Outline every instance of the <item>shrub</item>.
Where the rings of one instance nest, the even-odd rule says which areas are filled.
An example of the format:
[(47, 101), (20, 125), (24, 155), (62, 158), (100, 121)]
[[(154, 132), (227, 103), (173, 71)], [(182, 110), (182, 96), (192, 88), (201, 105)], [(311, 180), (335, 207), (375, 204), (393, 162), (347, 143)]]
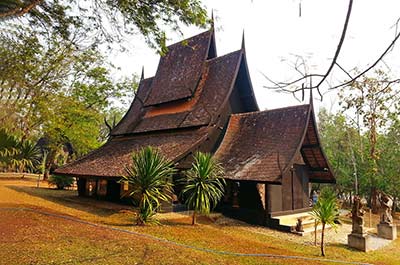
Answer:
[(185, 172), (186, 178), (181, 181), (184, 186), (182, 193), (182, 197), (184, 197), (185, 203), (189, 208), (193, 210), (192, 221), (193, 226), (196, 222), (196, 213), (205, 214), (209, 214), (210, 212), (217, 204), (223, 196), (224, 192), (225, 181), (223, 177), (224, 173), (222, 166), (208, 153), (197, 152), (194, 156), (194, 162), (191, 169)]
[(145, 225), (146, 223), (157, 222), (153, 217), (156, 212), (160, 207), (162, 201), (168, 201), (172, 192), (172, 187), (171, 178), (175, 171), (172, 162), (162, 156), (158, 149), (148, 146), (132, 154), (132, 165), (126, 168), (127, 175), (122, 177), (122, 182), (125, 181), (132, 187), (126, 195), (134, 199), (139, 207), (138, 217), (136, 221), (138, 225)]
[(62, 190), (67, 187), (71, 187), (72, 186), (74, 181), (73, 177), (68, 176), (52, 175), (51, 175), (48, 180), (48, 183), (51, 185), (55, 185), (58, 190)]

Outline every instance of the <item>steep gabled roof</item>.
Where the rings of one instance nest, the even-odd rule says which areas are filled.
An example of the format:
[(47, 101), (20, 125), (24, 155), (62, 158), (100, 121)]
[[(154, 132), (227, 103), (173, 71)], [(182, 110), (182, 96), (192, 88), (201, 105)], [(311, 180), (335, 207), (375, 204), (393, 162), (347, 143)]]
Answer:
[[(259, 181), (273, 183), (281, 183), (282, 176), (294, 163), (295, 157), (302, 147), (309, 128), (310, 117), (312, 113), (312, 108), (309, 104), (285, 108), (241, 114), (236, 114), (231, 116), (227, 131), (222, 142), (215, 155), (225, 168), (226, 178), (234, 180), (246, 180)], [(322, 163), (317, 166), (324, 166), (324, 182), (332, 182), (334, 179), (328, 165)], [(312, 147), (322, 150), (318, 142)], [(326, 162), (326, 158), (323, 156), (319, 159)], [(307, 164), (313, 169), (316, 164)], [(317, 180), (319, 176), (311, 175)]]
[(249, 111), (253, 111), (258, 110), (247, 67), (245, 51), (243, 49), (218, 57), (206, 60), (203, 68), (201, 77), (193, 97), (186, 101), (177, 101), (161, 104), (157, 106), (145, 107), (143, 103), (153, 89), (152, 85), (157, 77), (142, 80), (139, 87), (138, 95), (143, 94), (140, 100), (134, 101), (130, 109), (121, 122), (113, 131), (111, 135), (122, 135), (140, 133), (201, 126), (205, 126), (214, 120), (220, 113), (222, 107), (226, 103), (234, 88), (235, 84), (239, 84), (238, 87), (241, 98)]
[(220, 108), (229, 96), (233, 88), (242, 56), (241, 50), (226, 55), (209, 60), (205, 64), (201, 80), (194, 96), (190, 101), (178, 103), (172, 105), (162, 105), (148, 110), (140, 122), (131, 133), (140, 133), (161, 130), (184, 128), (196, 126), (204, 126), (209, 124), (219, 113)]
[(321, 146), (319, 135), (317, 130), (316, 121), (314, 114), (314, 110), (315, 109), (311, 108), (310, 112), (310, 119), (308, 123), (306, 135), (305, 136), (301, 148), (301, 153), (304, 161), (310, 168), (310, 181), (312, 182), (331, 183), (335, 182), (332, 169)]
[(194, 93), (196, 89), (201, 76), (204, 64), (209, 55), (209, 51), (213, 42), (214, 34), (214, 30), (210, 30), (175, 44), (168, 46), (168, 51), (166, 55), (160, 58), (160, 60), (157, 71), (151, 86), (151, 90), (149, 95), (145, 102), (145, 106), (150, 106), (183, 99), (191, 97)]
[[(258, 109), (248, 72), (244, 49), (216, 58), (215, 42), (213, 30), (206, 32), (188, 39), (188, 47), (181, 43), (172, 45), (166, 57), (162, 58), (155, 77), (145, 79), (141, 79), (136, 97), (133, 101), (129, 110), (112, 132), (109, 141), (99, 149), (76, 161), (56, 170), (57, 174), (84, 176), (116, 177), (121, 175), (125, 164), (130, 164), (130, 153), (144, 147), (150, 145), (160, 149), (162, 153), (172, 160), (177, 160), (183, 158), (194, 148), (205, 142), (217, 130), (215, 124), (221, 120), (221, 114), (230, 104), (229, 99), (232, 92), (237, 91), (239, 101), (243, 100), (244, 108), (239, 111), (254, 111)], [(187, 91), (191, 91), (190, 96), (182, 101), (183, 86)]]

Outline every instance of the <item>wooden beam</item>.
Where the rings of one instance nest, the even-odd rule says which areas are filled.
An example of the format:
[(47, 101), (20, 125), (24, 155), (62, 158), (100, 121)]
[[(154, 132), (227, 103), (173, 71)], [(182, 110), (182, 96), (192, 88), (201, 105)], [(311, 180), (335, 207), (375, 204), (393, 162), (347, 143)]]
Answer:
[(321, 146), (318, 144), (305, 144), (307, 145), (302, 145), (302, 148), (310, 149), (311, 148), (318, 148)]
[(310, 168), (310, 171), (315, 172), (328, 172), (329, 170), (328, 168), (320, 167), (313, 167), (315, 168)]

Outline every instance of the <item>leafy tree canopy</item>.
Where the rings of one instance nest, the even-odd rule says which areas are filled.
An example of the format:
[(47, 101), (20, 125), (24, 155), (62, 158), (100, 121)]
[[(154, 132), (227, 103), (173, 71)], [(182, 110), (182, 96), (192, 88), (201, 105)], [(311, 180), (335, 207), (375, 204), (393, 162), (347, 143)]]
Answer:
[[(73, 1), (53, 0), (8, 0), (0, 5), (0, 19), (7, 21), (23, 18), (24, 22), (42, 34), (53, 31), (63, 38), (68, 39), (81, 38), (83, 34), (87, 40), (88, 36), (94, 43), (115, 42), (121, 42), (125, 36), (139, 33), (143, 35), (150, 46), (156, 48), (161, 52), (165, 52), (166, 32), (167, 28), (180, 32), (180, 24), (188, 25), (205, 26), (207, 22), (207, 14), (200, 0), (183, 0), (179, 1), (169, 0), (123, 0), (115, 1), (99, 0)], [(75, 30), (82, 29), (80, 33)]]

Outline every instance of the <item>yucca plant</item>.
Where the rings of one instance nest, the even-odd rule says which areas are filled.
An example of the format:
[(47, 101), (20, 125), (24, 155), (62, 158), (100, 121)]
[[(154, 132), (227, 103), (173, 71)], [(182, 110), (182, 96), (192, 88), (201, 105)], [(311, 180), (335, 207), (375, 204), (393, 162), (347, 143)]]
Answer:
[(17, 147), (18, 143), (18, 138), (14, 136), (9, 133), (4, 129), (0, 129), (0, 166), (3, 167), (9, 168), (12, 157), (16, 155), (18, 151), (16, 147)]
[(8, 170), (12, 170), (21, 172), (28, 171), (34, 171), (36, 167), (40, 164), (41, 157), (42, 155), (40, 149), (32, 142), (27, 140), (23, 141), (3, 129), (0, 129), (0, 167), (4, 167)]
[(27, 141), (20, 142), (17, 147), (18, 151), (16, 155), (13, 160), (15, 161), (15, 168), (20, 172), (29, 171), (33, 171), (37, 168), (36, 167), (40, 165), (42, 157), (42, 153), (40, 149), (37, 145), (30, 141), (26, 140)]
[(194, 156), (194, 162), (191, 169), (185, 172), (186, 179), (182, 180), (184, 187), (182, 191), (182, 195), (188, 208), (193, 210), (192, 219), (192, 225), (196, 224), (196, 213), (205, 214), (209, 214), (210, 212), (217, 204), (224, 195), (225, 180), (223, 178), (224, 173), (221, 164), (216, 161), (209, 153), (196, 152)]
[(336, 228), (336, 223), (338, 220), (339, 214), (339, 210), (336, 195), (332, 190), (326, 188), (321, 191), (321, 194), (318, 199), (312, 210), (311, 214), (316, 220), (317, 224), (322, 223), (321, 238), (321, 255), (325, 257), (324, 239), (325, 229), (326, 225), (330, 225), (332, 228)]
[(162, 201), (167, 201), (171, 199), (172, 189), (172, 175), (176, 172), (173, 166), (172, 162), (162, 156), (158, 149), (148, 146), (132, 154), (132, 166), (126, 168), (127, 175), (122, 177), (121, 182), (128, 182), (131, 189), (124, 196), (129, 196), (137, 202), (139, 209), (137, 221), (137, 225), (144, 225), (150, 222), (157, 222), (153, 217), (156, 212), (160, 207)]

